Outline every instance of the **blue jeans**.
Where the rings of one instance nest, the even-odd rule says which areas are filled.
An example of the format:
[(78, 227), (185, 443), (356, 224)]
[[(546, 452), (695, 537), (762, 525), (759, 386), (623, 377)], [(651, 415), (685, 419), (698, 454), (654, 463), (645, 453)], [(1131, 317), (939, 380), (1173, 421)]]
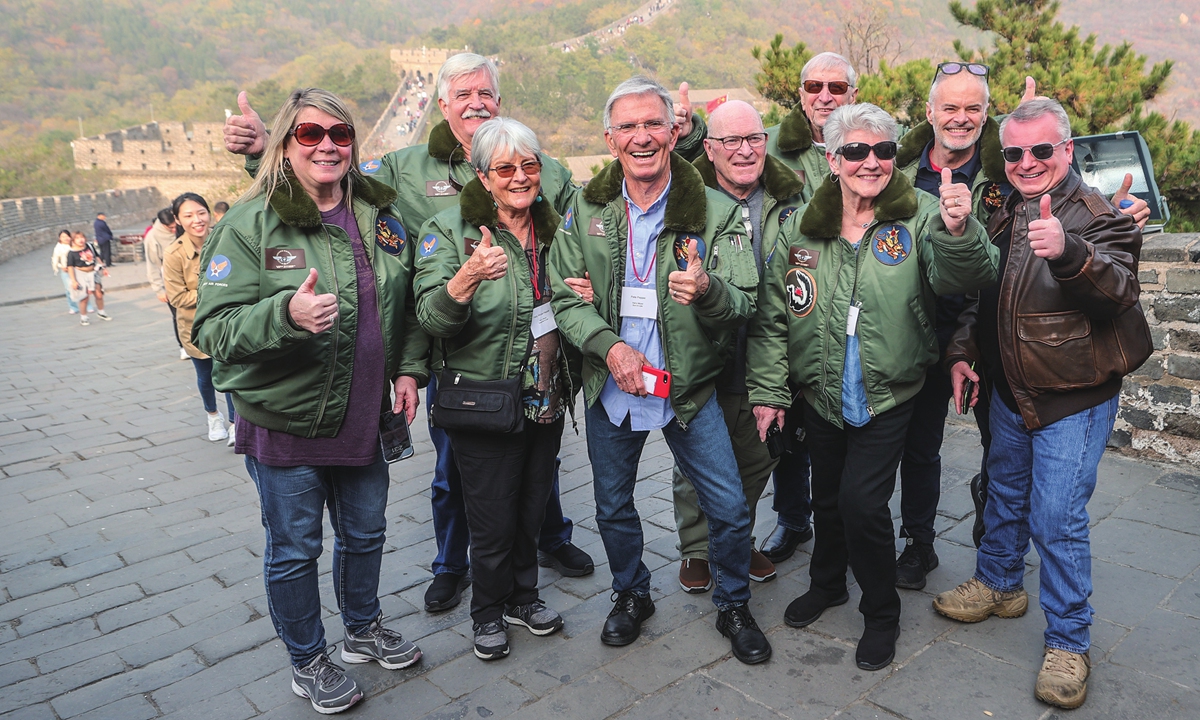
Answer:
[(796, 437), (796, 431), (804, 427), (804, 398), (801, 394), (787, 413), (784, 430), (792, 439), (791, 450), (781, 456), (773, 474), (774, 497), (772, 506), (777, 515), (777, 524), (792, 531), (801, 532), (810, 528), (812, 512), (811, 506), (810, 459), (807, 443)]
[(362, 632), (381, 612), (377, 594), (386, 527), (385, 513), (389, 484), (388, 466), (379, 454), (372, 465), (359, 467), (345, 466), (312, 466), (280, 467), (263, 464), (247, 455), (244, 463), (258, 490), (266, 536), (264, 575), (269, 611), (277, 633), (287, 647), (293, 666), (301, 667), (326, 648), (319, 591), (317, 560), (321, 554), (323, 533), (322, 513), (326, 506), (334, 535), (332, 583), (344, 625), (353, 632)]
[[(709, 557), (716, 583), (713, 600), (719, 609), (749, 602), (750, 523), (749, 514), (725, 420), (714, 393), (684, 431), (675, 420), (661, 429), (676, 463), (694, 485), (700, 507), (709, 522)], [(651, 573), (642, 561), (643, 529), (633, 500), (638, 463), (649, 432), (631, 430), (628, 416), (621, 427), (613, 426), (599, 400), (586, 410), (588, 450), (592, 467), (597, 523), (613, 575), (612, 589), (617, 592), (632, 590), (640, 594), (649, 594)]]
[[(434, 476), (431, 487), (431, 501), (436, 544), (438, 551), (432, 565), (433, 575), (451, 573), (464, 576), (469, 570), (468, 552), (471, 542), (461, 485), (461, 477), (455, 461), (449, 437), (445, 431), (430, 424), (429, 433), (435, 448), (436, 458)], [(572, 521), (563, 515), (559, 494), (558, 459), (554, 468), (553, 483), (540, 532), (538, 549), (546, 553), (553, 552), (571, 540), (573, 527)], [(431, 416), (430, 410), (437, 392), (437, 373), (431, 375), (426, 394), (427, 417)]]
[(1096, 486), (1097, 468), (1115, 421), (1119, 403), (1118, 396), (1041, 428), (1028, 431), (1020, 415), (1014, 413), (993, 392), (990, 413), (991, 444), (988, 459), (988, 499), (984, 514), (986, 531), (977, 555), (976, 578), (995, 591), (1011, 591), (1021, 588), (1031, 537), (1040, 557), (1040, 605), (1046, 617), (1045, 646), (1080, 654), (1089, 650), (1093, 610), (1088, 601), (1092, 591), (1091, 564), (1087, 504)]
[[(202, 359), (190, 358), (195, 370), (197, 378), (197, 384), (205, 411), (211, 414), (217, 412), (217, 407), (215, 395), (215, 390), (212, 380), (213, 362), (211, 358)], [(232, 423), (235, 419), (235, 413), (231, 395), (227, 392), (225, 395), (228, 413), (227, 420)]]

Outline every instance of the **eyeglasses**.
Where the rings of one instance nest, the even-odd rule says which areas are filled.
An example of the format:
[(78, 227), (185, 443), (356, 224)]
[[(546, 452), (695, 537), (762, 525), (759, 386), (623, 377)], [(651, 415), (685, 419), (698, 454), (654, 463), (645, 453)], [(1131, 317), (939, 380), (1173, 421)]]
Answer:
[(802, 82), (802, 87), (805, 92), (811, 94), (819, 94), (823, 88), (827, 87), (830, 94), (835, 95), (842, 95), (847, 93), (850, 87), (849, 83), (845, 81), (835, 81), (825, 82), (817, 80), (807, 80)]
[(294, 137), (300, 145), (310, 147), (320, 144), (327, 135), (334, 144), (340, 147), (346, 147), (352, 145), (355, 139), (355, 131), (353, 126), (345, 123), (339, 123), (327, 128), (315, 122), (299, 123), (289, 134)]
[(935, 74), (952, 75), (958, 74), (965, 70), (970, 73), (977, 76), (987, 78), (991, 70), (988, 65), (977, 63), (964, 63), (953, 61), (940, 63), (937, 67)]
[(542, 164), (540, 160), (530, 160), (522, 163), (518, 166), (513, 164), (504, 164), (489, 168), (488, 170), (496, 173), (497, 176), (504, 179), (512, 178), (515, 174), (518, 167), (523, 171), (526, 176), (531, 176), (540, 175)]
[(1048, 160), (1054, 153), (1055, 148), (1068, 141), (1065, 139), (1056, 143), (1042, 143), (1027, 147), (1017, 146), (1003, 147), (1002, 152), (1003, 159), (1008, 163), (1013, 164), (1021, 162), (1026, 149), (1036, 160)]
[(735, 151), (739, 150), (744, 142), (748, 144), (751, 148), (760, 148), (765, 146), (768, 137), (766, 133), (754, 133), (746, 136), (728, 136), (720, 138), (707, 138), (711, 141), (720, 143), (725, 150), (730, 151)]
[(663, 133), (673, 127), (673, 123), (661, 120), (651, 120), (641, 123), (625, 123), (618, 125), (609, 127), (609, 131), (614, 134), (625, 137), (631, 136), (635, 134), (639, 128), (643, 129), (649, 134), (653, 135)]
[(834, 153), (843, 156), (846, 160), (855, 162), (864, 161), (873, 152), (878, 160), (893, 160), (897, 153), (897, 143), (893, 141), (883, 141), (872, 145), (860, 142), (846, 144), (838, 148)]

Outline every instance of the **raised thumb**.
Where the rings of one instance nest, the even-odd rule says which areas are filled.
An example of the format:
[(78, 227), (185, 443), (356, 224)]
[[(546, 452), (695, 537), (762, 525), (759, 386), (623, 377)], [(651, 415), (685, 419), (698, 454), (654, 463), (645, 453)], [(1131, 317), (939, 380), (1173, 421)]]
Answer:
[(941, 182), (943, 186), (952, 184), (953, 180), (952, 170), (946, 166), (941, 169)]
[(1133, 184), (1133, 177), (1131, 173), (1126, 173), (1119, 189), (1114, 197), (1115, 202), (1125, 198), (1128, 194)]
[(247, 116), (255, 114), (249, 103), (246, 91), (240, 91), (237, 97), (237, 101), (240, 111), (243, 116)]
[(1021, 99), (1022, 103), (1035, 99), (1036, 95), (1036, 82), (1032, 76), (1026, 76), (1025, 81), (1025, 87), (1024, 94)]
[(479, 243), (479, 247), (488, 248), (492, 247), (492, 235), (489, 229), (485, 226), (480, 226), (480, 230), (482, 235), (481, 239)]
[(1051, 211), (1051, 199), (1049, 195), (1045, 193), (1040, 200), (1040, 212), (1042, 220), (1049, 220), (1053, 218)]
[(297, 292), (300, 293), (314, 294), (314, 290), (318, 277), (318, 272), (316, 268), (311, 268), (308, 276), (304, 282), (302, 283)]
[(697, 242), (694, 240), (690, 240), (688, 244), (687, 269), (690, 270), (700, 267), (701, 259), (697, 249)]
[(687, 104), (690, 102), (689, 98), (689, 94), (690, 88), (689, 83), (685, 81), (680, 84), (679, 89), (680, 99), (682, 103)]

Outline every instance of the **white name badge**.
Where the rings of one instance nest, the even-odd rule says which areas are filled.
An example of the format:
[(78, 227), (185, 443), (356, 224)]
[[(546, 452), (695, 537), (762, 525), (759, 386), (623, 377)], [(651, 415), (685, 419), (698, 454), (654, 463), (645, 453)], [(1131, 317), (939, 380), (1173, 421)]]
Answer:
[(624, 287), (622, 291), (621, 304), (621, 317), (634, 317), (652, 319), (657, 319), (658, 307), (658, 301), (655, 289), (647, 288)]
[(545, 304), (535, 307), (532, 314), (531, 329), (533, 335), (536, 339), (558, 328), (553, 313), (551, 303), (545, 303)]

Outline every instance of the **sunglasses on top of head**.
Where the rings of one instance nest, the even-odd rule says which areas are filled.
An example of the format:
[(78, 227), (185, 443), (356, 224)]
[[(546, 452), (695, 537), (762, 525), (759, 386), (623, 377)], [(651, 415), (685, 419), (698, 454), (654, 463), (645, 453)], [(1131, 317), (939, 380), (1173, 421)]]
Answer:
[(897, 152), (897, 143), (893, 141), (883, 141), (872, 145), (860, 142), (850, 143), (838, 148), (834, 154), (843, 156), (846, 160), (856, 162), (864, 161), (873, 152), (878, 160), (884, 161), (895, 159)]
[(1027, 147), (1015, 146), (1010, 146), (1002, 148), (1002, 154), (1003, 158), (1007, 163), (1014, 164), (1021, 161), (1026, 150), (1037, 160), (1045, 161), (1051, 158), (1056, 147), (1065, 143), (1068, 140), (1062, 140), (1056, 143), (1042, 143)]
[(819, 94), (823, 88), (827, 87), (830, 94), (835, 95), (842, 95), (848, 92), (850, 85), (847, 81), (833, 81), (825, 82), (817, 80), (807, 80), (802, 82), (802, 87), (804, 91), (810, 94)]
[(344, 123), (339, 123), (327, 128), (317, 123), (311, 122), (306, 122), (298, 124), (289, 134), (301, 145), (309, 147), (319, 145), (327, 135), (333, 144), (343, 148), (353, 144), (355, 137), (355, 131), (352, 125)]
[(936, 74), (951, 75), (959, 74), (965, 70), (971, 74), (981, 77), (987, 78), (990, 72), (989, 66), (978, 63), (965, 63), (954, 61), (940, 63), (937, 67)]

